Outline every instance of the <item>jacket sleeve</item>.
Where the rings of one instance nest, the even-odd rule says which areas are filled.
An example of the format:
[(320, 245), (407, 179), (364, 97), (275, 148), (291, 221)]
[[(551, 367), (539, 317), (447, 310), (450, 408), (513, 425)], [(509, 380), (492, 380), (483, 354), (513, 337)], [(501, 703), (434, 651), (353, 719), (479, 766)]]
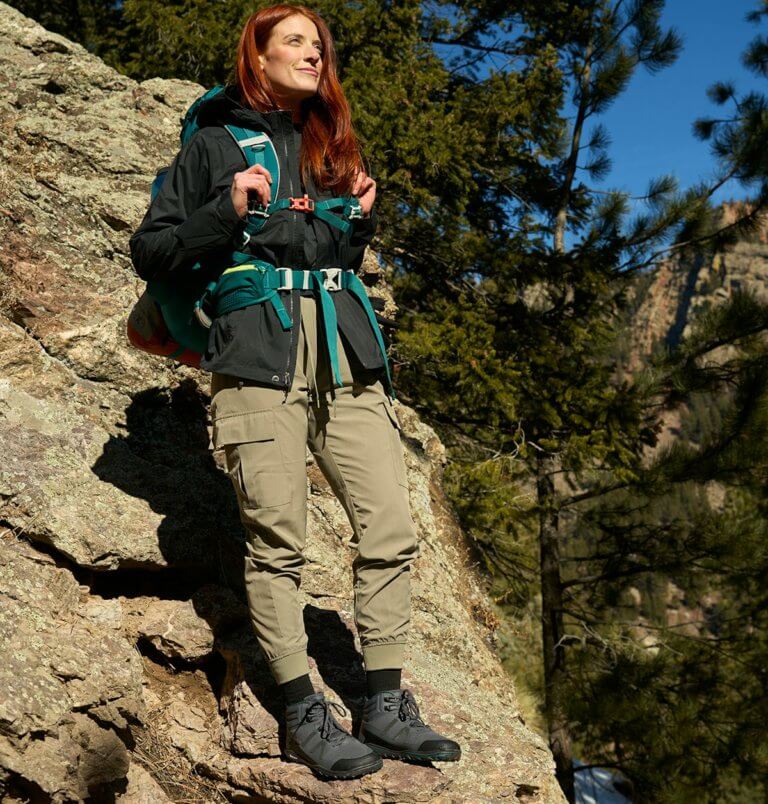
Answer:
[(233, 205), (229, 188), (209, 200), (210, 170), (208, 151), (204, 140), (198, 131), (180, 150), (170, 166), (160, 189), (150, 205), (139, 227), (130, 238), (129, 244), (132, 262), (139, 276), (146, 281), (153, 279), (167, 280), (181, 274), (209, 251), (231, 244), (234, 233), (241, 221)]
[(353, 226), (349, 236), (349, 243), (347, 247), (348, 263), (348, 267), (357, 272), (361, 266), (366, 248), (370, 243), (377, 229), (378, 224), (376, 210), (374, 205), (368, 218), (356, 219), (352, 221)]

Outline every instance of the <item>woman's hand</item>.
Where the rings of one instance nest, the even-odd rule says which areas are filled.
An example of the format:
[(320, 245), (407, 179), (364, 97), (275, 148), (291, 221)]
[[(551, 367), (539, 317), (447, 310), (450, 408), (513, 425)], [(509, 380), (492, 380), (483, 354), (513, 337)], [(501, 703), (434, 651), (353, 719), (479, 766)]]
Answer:
[(362, 209), (364, 217), (369, 217), (375, 200), (376, 188), (376, 182), (368, 176), (363, 170), (358, 171), (353, 187), (352, 195), (357, 197)]
[(235, 173), (230, 191), (234, 207), (241, 219), (246, 216), (248, 204), (248, 192), (256, 193), (260, 202), (266, 207), (270, 203), (272, 178), (270, 173), (263, 165), (257, 164), (244, 171)]

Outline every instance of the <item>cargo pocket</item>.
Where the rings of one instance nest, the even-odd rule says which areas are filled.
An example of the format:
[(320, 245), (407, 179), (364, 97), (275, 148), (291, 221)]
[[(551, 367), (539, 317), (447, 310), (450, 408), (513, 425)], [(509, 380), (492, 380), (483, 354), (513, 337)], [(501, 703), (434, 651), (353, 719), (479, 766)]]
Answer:
[(392, 426), (389, 430), (389, 439), (392, 462), (394, 474), (398, 484), (405, 488), (409, 488), (407, 473), (403, 453), (403, 448), (400, 436), (401, 427), (395, 411), (389, 400), (385, 400), (382, 404), (389, 420)]
[(272, 508), (286, 505), (291, 502), (292, 496), (290, 477), (285, 467), (277, 439), (273, 412), (268, 410), (226, 415), (214, 420), (212, 440), (215, 449), (224, 448), (228, 471), (235, 487), (243, 509)]

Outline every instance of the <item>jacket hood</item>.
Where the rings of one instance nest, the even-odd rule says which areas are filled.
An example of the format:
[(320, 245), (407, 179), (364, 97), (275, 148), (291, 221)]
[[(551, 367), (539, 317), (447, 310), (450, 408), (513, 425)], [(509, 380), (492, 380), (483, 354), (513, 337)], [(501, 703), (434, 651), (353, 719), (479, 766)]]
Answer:
[[(281, 109), (264, 112), (260, 112), (243, 104), (238, 87), (232, 84), (227, 84), (224, 89), (212, 98), (201, 104), (198, 110), (197, 119), (199, 127), (230, 124), (249, 128), (271, 134), (280, 126), (281, 121), (292, 121), (292, 111), (288, 109)], [(293, 124), (296, 130), (301, 130), (301, 124)]]

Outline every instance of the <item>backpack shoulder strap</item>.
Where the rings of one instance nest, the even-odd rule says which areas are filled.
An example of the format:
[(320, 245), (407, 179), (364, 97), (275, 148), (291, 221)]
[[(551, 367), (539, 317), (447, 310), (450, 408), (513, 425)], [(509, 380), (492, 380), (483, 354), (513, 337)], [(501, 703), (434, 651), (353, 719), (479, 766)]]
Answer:
[(271, 192), (271, 201), (275, 200), (278, 193), (280, 181), (280, 165), (273, 142), (266, 132), (256, 131), (232, 125), (223, 126), (230, 134), (240, 149), (249, 168), (257, 164), (264, 166), (270, 173), (272, 177)]
[(276, 210), (276, 200), (278, 195), (280, 183), (280, 166), (277, 154), (272, 140), (267, 133), (237, 126), (228, 124), (224, 126), (240, 149), (249, 168), (257, 164), (264, 166), (269, 172), (272, 178), (270, 189), (270, 204), (264, 210), (249, 210), (247, 217), (247, 223), (243, 234), (244, 241), (241, 247), (245, 246), (252, 235), (259, 231), (265, 223), (268, 216)]

